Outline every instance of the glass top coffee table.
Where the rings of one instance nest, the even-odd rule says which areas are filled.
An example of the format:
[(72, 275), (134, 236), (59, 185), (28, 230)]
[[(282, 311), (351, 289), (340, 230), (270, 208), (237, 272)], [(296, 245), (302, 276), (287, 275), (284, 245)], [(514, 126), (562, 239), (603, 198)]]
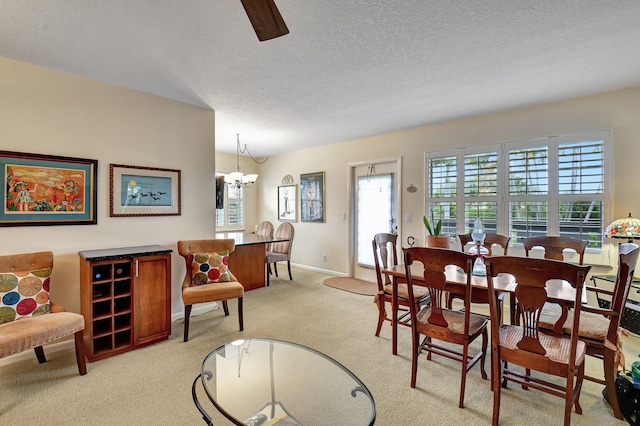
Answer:
[(308, 347), (285, 341), (261, 338), (253, 338), (231, 342), (217, 348), (204, 358), (201, 374), (194, 381), (192, 391), (194, 402), (208, 424), (212, 424), (211, 418), (197, 399), (196, 386), (200, 380), (208, 397), (218, 410), (236, 425), (257, 426), (312, 425), (374, 425), (376, 413), (374, 399), (365, 385), (348, 369), (328, 356)]

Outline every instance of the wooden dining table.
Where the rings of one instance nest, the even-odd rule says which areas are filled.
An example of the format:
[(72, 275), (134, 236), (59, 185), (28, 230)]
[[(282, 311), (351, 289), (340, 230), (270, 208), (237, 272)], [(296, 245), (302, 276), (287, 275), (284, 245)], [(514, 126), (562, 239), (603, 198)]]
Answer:
[(252, 290), (266, 286), (266, 254), (270, 243), (288, 241), (288, 239), (277, 237), (259, 235), (254, 233), (236, 232), (221, 232), (216, 234), (216, 238), (230, 238), (235, 240), (235, 249), (229, 257), (229, 268), (243, 286), (246, 291)]
[[(399, 307), (398, 300), (398, 279), (407, 279), (405, 264), (400, 264), (380, 270), (382, 273), (392, 278), (392, 309), (394, 313), (392, 317), (392, 353), (397, 355), (397, 315), (395, 315)], [(568, 283), (562, 280), (549, 280), (546, 285), (547, 301), (559, 303), (563, 306), (574, 301), (576, 296), (575, 289)], [(517, 320), (514, 307), (516, 282), (513, 276), (508, 274), (500, 274), (494, 278), (493, 284), (495, 292), (509, 293), (511, 302), (510, 309), (510, 320), (513, 325)], [(467, 278), (466, 274), (454, 265), (448, 265), (445, 271), (446, 279), (445, 290), (455, 294), (464, 295)], [(410, 267), (412, 281), (415, 286), (424, 283), (423, 266), (420, 262), (414, 262)], [(472, 291), (488, 291), (488, 281), (486, 276), (472, 275), (471, 279)], [(582, 291), (582, 302), (586, 304), (586, 292)]]

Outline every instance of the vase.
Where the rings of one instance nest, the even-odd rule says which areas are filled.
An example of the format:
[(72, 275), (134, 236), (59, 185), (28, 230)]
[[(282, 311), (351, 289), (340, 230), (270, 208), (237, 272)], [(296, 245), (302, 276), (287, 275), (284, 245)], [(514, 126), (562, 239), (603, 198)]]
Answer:
[(444, 248), (448, 249), (450, 245), (450, 239), (449, 235), (444, 235), (436, 236), (428, 235), (427, 238), (427, 246), (433, 248)]

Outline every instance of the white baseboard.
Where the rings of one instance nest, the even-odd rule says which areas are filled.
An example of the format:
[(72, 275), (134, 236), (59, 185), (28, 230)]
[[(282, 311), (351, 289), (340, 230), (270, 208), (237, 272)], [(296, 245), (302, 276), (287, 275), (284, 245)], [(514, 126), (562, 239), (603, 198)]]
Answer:
[(348, 274), (340, 272), (325, 269), (313, 267), (305, 265), (297, 264), (292, 263), (291, 265), (296, 267), (302, 269), (318, 272), (337, 276), (344, 276), (344, 277), (348, 276)]

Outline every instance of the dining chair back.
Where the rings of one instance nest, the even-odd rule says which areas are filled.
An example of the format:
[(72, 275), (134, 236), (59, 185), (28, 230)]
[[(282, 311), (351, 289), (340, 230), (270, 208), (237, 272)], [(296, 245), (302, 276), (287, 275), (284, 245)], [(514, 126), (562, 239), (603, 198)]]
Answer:
[[(640, 250), (638, 245), (631, 243), (619, 244), (618, 267), (615, 283), (612, 290), (591, 286), (585, 286), (586, 290), (596, 292), (599, 300), (601, 295), (610, 299), (608, 307), (582, 305), (578, 335), (578, 338), (585, 342), (587, 346), (587, 354), (601, 360), (603, 364), (603, 377), (584, 376), (588, 380), (605, 385), (608, 398), (616, 418), (623, 419), (617, 395), (615, 383), (619, 366), (625, 368), (624, 355), (622, 351), (622, 333), (620, 327), (620, 323), (626, 304)], [(545, 308), (542, 312), (540, 323), (542, 327), (548, 330), (554, 330), (561, 314), (557, 309), (549, 309)], [(573, 312), (569, 310), (567, 318), (562, 326), (562, 333), (569, 335), (572, 330)]]
[(178, 252), (185, 260), (186, 270), (182, 285), (182, 297), (185, 308), (184, 325), (184, 342), (188, 342), (190, 313), (194, 304), (220, 301), (223, 307), (224, 315), (229, 316), (228, 299), (238, 299), (238, 308), (239, 330), (243, 331), (243, 303), (244, 287), (228, 268), (228, 256), (235, 250), (235, 239), (206, 239), (204, 240), (185, 240), (177, 242)]
[[(489, 294), (494, 295), (494, 278), (500, 274), (511, 274), (515, 280), (515, 291), (522, 325), (502, 324), (498, 323), (498, 306), (496, 297), (490, 297), (492, 357), (492, 388), (494, 393), (493, 416), (493, 425), (498, 425), (501, 390), (510, 381), (564, 398), (564, 425), (570, 425), (571, 410), (574, 405), (577, 413), (581, 413), (579, 398), (584, 372), (584, 363), (586, 352), (586, 344), (577, 338), (582, 294), (585, 278), (591, 267), (576, 265), (554, 260), (507, 256), (496, 256), (485, 258), (488, 280)], [(551, 280), (562, 280), (564, 285), (571, 286), (574, 297), (570, 304), (576, 313), (571, 325), (571, 336), (559, 336), (541, 333), (540, 326), (540, 313), (547, 299), (546, 285)], [(566, 379), (564, 385), (559, 385), (548, 376), (532, 375), (531, 370)], [(513, 368), (515, 366), (525, 367), (525, 373)]]
[[(511, 237), (493, 233), (487, 233), (483, 245), (488, 251), (488, 256), (493, 256), (493, 249), (495, 245), (500, 246), (503, 255), (507, 255)], [(484, 304), (488, 304), (488, 295), (484, 292), (473, 292), (471, 303)], [(462, 251), (465, 251), (466, 245), (473, 242), (471, 233), (466, 234), (458, 234)], [(453, 308), (453, 301), (456, 299), (461, 299), (460, 295), (457, 295), (449, 293), (446, 301), (448, 310)], [(500, 294), (500, 311), (502, 316), (504, 294)]]
[(269, 277), (271, 274), (271, 263), (273, 267), (276, 277), (278, 276), (277, 267), (277, 262), (282, 261), (286, 261), (290, 280), (292, 280), (292, 276), (290, 263), (292, 247), (295, 234), (294, 226), (288, 222), (284, 222), (278, 226), (274, 237), (287, 241), (283, 241), (272, 243), (268, 249), (266, 254), (267, 274), (267, 285), (269, 285)]
[[(377, 293), (374, 297), (374, 301), (378, 308), (378, 321), (375, 336), (379, 336), (383, 325), (384, 321), (388, 321), (392, 323), (392, 319), (395, 315), (397, 325), (410, 326), (410, 315), (408, 307), (408, 296), (406, 279), (402, 279), (396, 278), (398, 287), (397, 296), (398, 307), (394, 312), (393, 305), (393, 287), (392, 282), (388, 275), (381, 273), (382, 269), (398, 265), (397, 246), (397, 235), (388, 233), (378, 233), (373, 237), (372, 244), (375, 270), (378, 289)], [(414, 295), (418, 306), (428, 303), (428, 292), (424, 287), (419, 287), (414, 290)], [(397, 343), (396, 330), (392, 330), (392, 353), (397, 354)], [(392, 316), (388, 316), (386, 310), (386, 303), (392, 307)]]
[(255, 233), (258, 235), (273, 237), (274, 233), (274, 227), (272, 223), (268, 221), (263, 221), (258, 224)]
[[(459, 407), (463, 409), (467, 373), (479, 360), (482, 379), (488, 379), (484, 367), (488, 343), (487, 318), (471, 313), (470, 302), (472, 297), (471, 274), (476, 256), (454, 250), (435, 248), (412, 247), (403, 249), (404, 252), (412, 331), (412, 364), (411, 387), (416, 387), (418, 357), (422, 352), (426, 352), (428, 361), (435, 354), (460, 362), (462, 366), (459, 399)], [(444, 305), (444, 295), (446, 291), (446, 269), (451, 267), (460, 269), (466, 273), (466, 284), (464, 288), (465, 309), (461, 311), (447, 309)], [(431, 304), (418, 311), (415, 304), (414, 285), (424, 285), (428, 290)], [(422, 264), (423, 280), (412, 280), (411, 265), (415, 262)], [(476, 354), (469, 354), (469, 346), (478, 336), (482, 336), (482, 347)], [(460, 350), (436, 342), (439, 341), (462, 346)], [(420, 336), (424, 337), (420, 343)]]
[[(502, 251), (503, 256), (508, 254), (509, 244), (511, 237), (493, 233), (485, 233), (485, 239), (483, 245), (488, 251), (488, 256), (493, 256), (493, 251), (494, 245), (500, 246)], [(465, 251), (466, 244), (473, 243), (473, 239), (470, 232), (469, 234), (458, 234), (461, 246), (461, 250)]]
[(584, 256), (588, 243), (589, 242), (569, 237), (547, 236), (538, 236), (534, 237), (528, 237), (522, 238), (526, 257), (530, 257), (531, 250), (535, 247), (542, 247), (544, 250), (544, 259), (550, 259), (564, 261), (565, 257), (564, 250), (571, 249), (577, 253), (579, 258), (578, 264), (582, 265), (584, 260)]

